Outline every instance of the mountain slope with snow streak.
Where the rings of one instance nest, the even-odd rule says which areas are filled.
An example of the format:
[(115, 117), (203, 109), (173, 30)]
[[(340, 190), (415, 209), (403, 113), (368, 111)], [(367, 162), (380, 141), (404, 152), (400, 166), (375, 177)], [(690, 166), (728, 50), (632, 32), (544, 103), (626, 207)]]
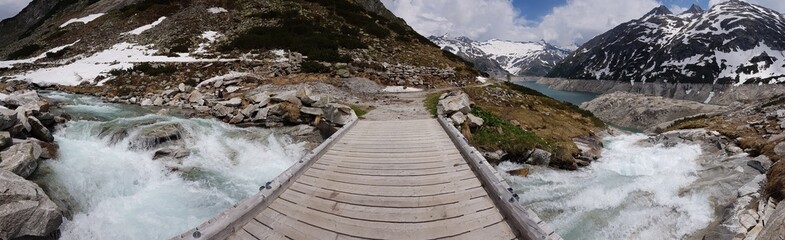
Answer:
[(623, 24), (589, 41), (553, 69), (547, 76), (574, 79), (595, 79), (640, 82), (664, 82), (725, 84), (776, 83), (785, 82), (785, 18), (779, 12), (739, 0), (732, 0), (714, 6), (706, 12), (695, 6), (682, 14), (674, 14), (664, 7), (656, 8), (641, 18)]
[(561, 60), (569, 55), (569, 51), (558, 48), (543, 41), (539, 42), (517, 42), (494, 39), (482, 42), (472, 40), (465, 37), (452, 38), (446, 35), (438, 37), (432, 35), (429, 39), (444, 49), (464, 58), (469, 61), (474, 62), (477, 67), (493, 75), (503, 75), (510, 74), (518, 76), (540, 76), (544, 75)]

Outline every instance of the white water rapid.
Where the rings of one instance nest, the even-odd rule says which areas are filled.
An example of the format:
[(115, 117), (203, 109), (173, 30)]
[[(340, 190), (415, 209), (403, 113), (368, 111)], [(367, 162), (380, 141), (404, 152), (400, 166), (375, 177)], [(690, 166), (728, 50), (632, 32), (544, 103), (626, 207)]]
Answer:
[[(72, 216), (61, 225), (62, 239), (168, 239), (207, 220), (242, 199), (258, 192), (259, 187), (285, 170), (305, 154), (304, 144), (294, 142), (288, 137), (263, 129), (250, 128), (242, 129), (213, 120), (141, 115), (138, 107), (101, 103), (93, 98), (53, 94), (48, 97), (66, 101), (65, 111), (75, 115), (92, 116), (91, 120), (79, 120), (71, 121), (57, 131), (55, 138), (60, 147), (58, 158), (44, 162), (40, 179), (52, 198), (69, 208)], [(172, 171), (169, 165), (177, 160), (163, 159), (153, 160), (155, 149), (136, 149), (129, 147), (131, 139), (139, 132), (137, 125), (150, 123), (159, 124), (179, 124), (183, 133), (182, 144), (190, 155), (182, 159), (177, 171)], [(128, 131), (114, 138), (99, 134), (107, 129)]]
[[(507, 176), (508, 180), (521, 198), (521, 203), (535, 211), (557, 231), (565, 239), (681, 239), (708, 226), (713, 217), (713, 211), (708, 194), (692, 191), (683, 191), (685, 186), (698, 179), (695, 173), (701, 169), (695, 160), (701, 153), (700, 146), (681, 144), (668, 148), (661, 145), (650, 146), (635, 143), (647, 138), (644, 134), (613, 137), (606, 139), (603, 157), (585, 169), (576, 172), (560, 171), (539, 168), (527, 177)], [(509, 162), (498, 166), (503, 170), (512, 167)]]

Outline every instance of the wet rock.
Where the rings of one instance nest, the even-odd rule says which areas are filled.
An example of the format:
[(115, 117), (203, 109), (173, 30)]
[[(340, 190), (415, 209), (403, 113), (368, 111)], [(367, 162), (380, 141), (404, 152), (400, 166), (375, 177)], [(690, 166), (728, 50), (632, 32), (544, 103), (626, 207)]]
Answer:
[(59, 153), (59, 147), (57, 144), (40, 141), (35, 141), (36, 145), (37, 144), (41, 147), (42, 151), (42, 152), (40, 156), (41, 159), (52, 159), (57, 158), (57, 157)]
[(245, 118), (243, 114), (238, 114), (230, 118), (229, 123), (232, 124), (237, 124), (242, 122)]
[(267, 120), (268, 114), (270, 109), (268, 108), (261, 108), (263, 109), (259, 109), (255, 114), (252, 119), (254, 121), (260, 121)]
[(179, 147), (175, 147), (171, 148), (166, 148), (157, 150), (154, 154), (153, 159), (154, 160), (160, 159), (163, 158), (176, 158), (176, 159), (188, 157), (190, 153), (187, 149)]
[(38, 166), (38, 160), (42, 153), (41, 147), (37, 144), (27, 141), (13, 145), (5, 151), (0, 152), (0, 168), (4, 169), (24, 178), (29, 177), (35, 170)]
[(484, 120), (481, 118), (474, 115), (470, 113), (470, 114), (467, 115), (470, 127), (476, 128), (480, 127), (484, 124)]
[(48, 112), (38, 112), (40, 113), (33, 115), (45, 126), (50, 127), (54, 127), (54, 126), (57, 122), (54, 115)]
[(33, 137), (42, 141), (49, 142), (53, 142), (54, 138), (49, 129), (44, 126), (39, 120), (34, 117), (30, 116), (32, 117), (28, 117), (28, 121), (31, 127), (30, 133)]
[(762, 174), (755, 177), (755, 178), (738, 189), (738, 197), (742, 197), (746, 196), (751, 195), (758, 192), (762, 187), (766, 180), (766, 176)]
[(0, 239), (13, 239), (23, 237), (43, 237), (48, 236), (57, 230), (62, 222), (63, 217), (61, 212), (56, 205), (44, 192), (39, 186), (18, 176), (13, 173), (6, 170), (0, 169), (0, 208)]
[(330, 104), (325, 110), (325, 119), (330, 122), (342, 126), (358, 118), (353, 110), (348, 106), (340, 104)]
[(150, 149), (155, 148), (164, 143), (181, 139), (182, 128), (180, 124), (176, 123), (166, 123), (162, 124), (156, 124), (142, 127), (137, 135), (131, 142), (132, 148), (141, 149)]
[(529, 175), (530, 171), (530, 169), (528, 168), (523, 168), (515, 170), (509, 171), (508, 170), (508, 174), (515, 176), (520, 176), (525, 177)]
[(253, 117), (255, 112), (258, 111), (259, 107), (258, 105), (254, 104), (250, 104), (242, 110), (241, 111), (242, 114), (247, 117)]
[(164, 99), (161, 97), (156, 97), (154, 101), (153, 100), (153, 105), (156, 106), (162, 106), (164, 103)]
[(190, 103), (194, 103), (199, 105), (203, 105), (204, 103), (204, 95), (200, 92), (197, 90), (193, 90), (195, 91), (192, 91), (188, 98), (188, 100)]
[(494, 152), (487, 152), (483, 153), (483, 156), (487, 161), (492, 162), (497, 162), (502, 160), (502, 159), (506, 154), (505, 152), (501, 150), (498, 150)]
[(147, 98), (146, 98), (139, 104), (142, 106), (151, 106), (153, 105), (153, 101)]
[(551, 153), (541, 149), (535, 149), (529, 158), (527, 162), (527, 164), (548, 166), (550, 164), (551, 158)]

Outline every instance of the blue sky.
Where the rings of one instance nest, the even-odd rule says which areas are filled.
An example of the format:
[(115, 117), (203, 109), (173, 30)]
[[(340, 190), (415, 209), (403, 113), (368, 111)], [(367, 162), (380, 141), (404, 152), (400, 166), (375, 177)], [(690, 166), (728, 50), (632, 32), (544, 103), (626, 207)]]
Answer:
[[(512, 0), (513, 4), (518, 11), (526, 18), (536, 22), (541, 21), (543, 17), (551, 12), (554, 7), (562, 6), (567, 4), (567, 0)], [(659, 2), (668, 7), (673, 9), (673, 6), (678, 6), (688, 8), (693, 4), (697, 4), (704, 9), (708, 9), (709, 0), (660, 0)]]

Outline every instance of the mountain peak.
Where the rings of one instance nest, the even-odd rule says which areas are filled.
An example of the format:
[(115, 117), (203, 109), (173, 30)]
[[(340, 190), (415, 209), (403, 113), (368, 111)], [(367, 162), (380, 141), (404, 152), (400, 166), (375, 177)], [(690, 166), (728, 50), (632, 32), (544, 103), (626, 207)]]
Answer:
[(701, 7), (695, 4), (693, 4), (688, 10), (682, 13), (683, 14), (696, 14), (703, 13), (704, 11)]
[(672, 13), (666, 6), (662, 5), (658, 6), (660, 7), (655, 8), (648, 13), (647, 12), (646, 16), (657, 15), (671, 15)]

